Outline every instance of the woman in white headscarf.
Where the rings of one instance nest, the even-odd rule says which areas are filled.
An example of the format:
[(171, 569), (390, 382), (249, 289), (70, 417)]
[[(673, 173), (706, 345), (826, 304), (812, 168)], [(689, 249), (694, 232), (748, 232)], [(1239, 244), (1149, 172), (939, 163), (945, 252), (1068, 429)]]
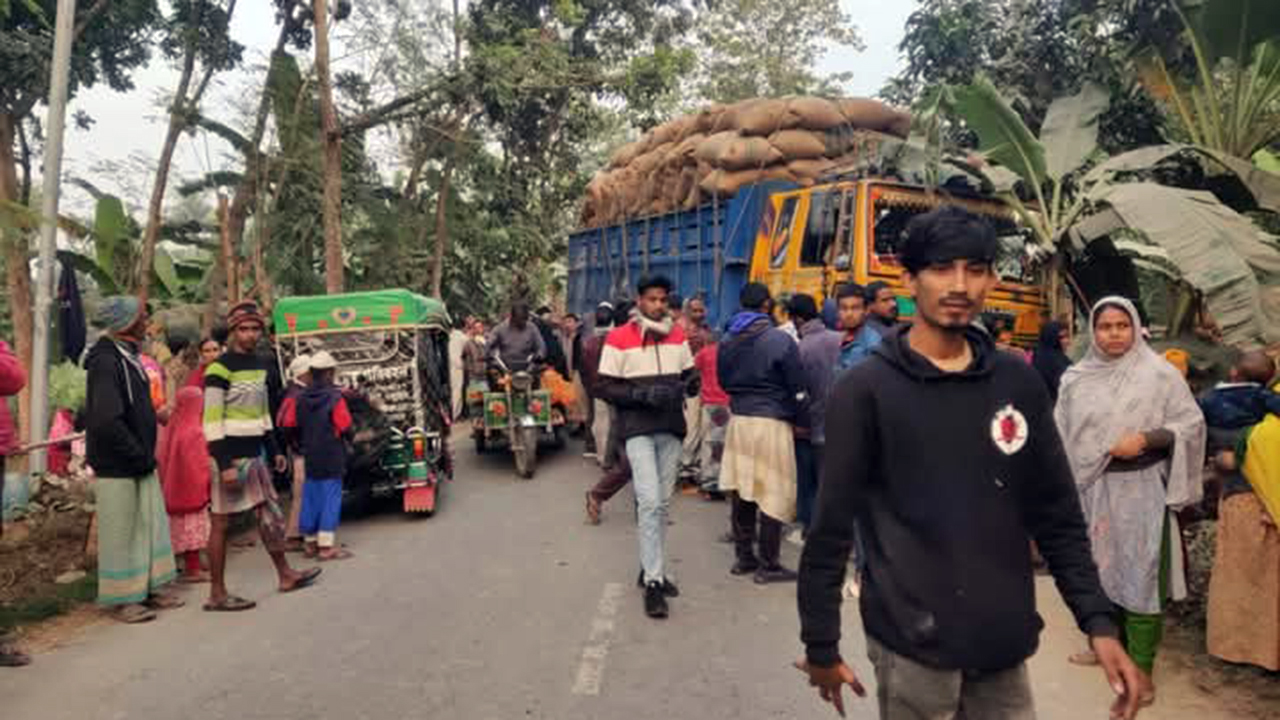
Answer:
[[(1206, 438), (1205, 420), (1181, 373), (1147, 345), (1135, 306), (1123, 297), (1108, 297), (1095, 304), (1090, 320), (1092, 343), (1085, 358), (1064, 373), (1055, 416), (1072, 466), (1089, 529), (1093, 553), (1107, 595), (1119, 607), (1128, 653), (1150, 679), (1163, 627), (1162, 609), (1166, 600), (1185, 597), (1185, 565), (1174, 510), (1199, 501), (1203, 495), (1202, 476)], [(1154, 684), (1143, 694), (1146, 702), (1154, 701)]]

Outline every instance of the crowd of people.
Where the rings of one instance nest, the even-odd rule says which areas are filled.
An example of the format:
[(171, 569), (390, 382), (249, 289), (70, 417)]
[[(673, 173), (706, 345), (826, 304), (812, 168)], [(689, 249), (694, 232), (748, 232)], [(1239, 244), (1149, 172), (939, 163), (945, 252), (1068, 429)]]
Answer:
[[(702, 297), (677, 302), (671, 281), (655, 276), (640, 280), (635, 299), (602, 302), (585, 332), (578, 368), (594, 409), (593, 436), (604, 474), (586, 493), (587, 523), (600, 524), (605, 504), (626, 484), (635, 482), (641, 586), (647, 615), (665, 619), (678, 592), (664, 565), (666, 520), (672, 494), (681, 481), (708, 500), (727, 500), (733, 560), (728, 572), (765, 584), (797, 581), (806, 658), (798, 663), (824, 697), (842, 710), (841, 687), (862, 688), (839, 654), (841, 593), (859, 597), (884, 718), (946, 717), (1031, 718), (1034, 712), (1024, 661), (1035, 651), (1040, 627), (1032, 580), (1036, 568), (1050, 572), (1089, 643), (1070, 662), (1101, 666), (1118, 697), (1112, 714), (1124, 718), (1155, 702), (1154, 670), (1167, 605), (1188, 591), (1179, 512), (1200, 504), (1209, 476), (1222, 478), (1217, 553), (1209, 595), (1209, 651), (1224, 660), (1280, 670), (1280, 421), (1273, 360), (1259, 352), (1242, 353), (1230, 380), (1196, 399), (1185, 377), (1186, 354), (1152, 350), (1136, 307), (1123, 297), (1104, 298), (1091, 309), (1084, 356), (1073, 363), (1069, 323), (1046, 320), (1032, 349), (1014, 347), (1011, 327), (981, 325), (984, 300), (994, 286), (998, 241), (987, 222), (950, 207), (921, 216), (907, 231), (900, 258), (917, 311), (911, 323), (899, 322), (893, 289), (882, 283), (840, 285), (823, 305), (800, 293), (776, 306), (767, 287), (752, 282), (742, 289), (738, 311), (719, 329), (708, 328)], [(787, 532), (803, 549), (799, 573), (783, 565), (779, 550)]]
[[(494, 362), (515, 368), (537, 359), (576, 390), (568, 415), (603, 474), (584, 496), (587, 523), (602, 523), (605, 505), (629, 483), (635, 492), (639, 575), (646, 615), (666, 619), (679, 592), (666, 562), (668, 515), (676, 488), (725, 504), (733, 559), (727, 571), (760, 584), (796, 583), (806, 657), (796, 663), (824, 698), (843, 711), (842, 687), (863, 688), (839, 651), (843, 595), (858, 597), (883, 718), (1035, 716), (1025, 663), (1039, 642), (1033, 575), (1038, 564), (1053, 576), (1088, 643), (1070, 662), (1101, 666), (1118, 697), (1112, 715), (1129, 718), (1157, 697), (1153, 679), (1166, 607), (1188, 593), (1181, 512), (1202, 502), (1208, 477), (1219, 498), (1217, 552), (1208, 599), (1208, 651), (1224, 660), (1280, 670), (1280, 407), (1273, 360), (1259, 351), (1239, 353), (1229, 379), (1196, 398), (1187, 382), (1187, 356), (1152, 349), (1135, 304), (1118, 296), (1099, 300), (1087, 320), (1084, 357), (1073, 362), (1069, 322), (1047, 321), (1030, 352), (1012, 345), (1011, 328), (980, 325), (999, 245), (990, 224), (960, 208), (942, 208), (912, 221), (898, 256), (916, 311), (911, 323), (899, 321), (893, 287), (842, 283), (823, 304), (801, 293), (779, 302), (763, 284), (742, 288), (738, 308), (719, 328), (710, 327), (705, 297), (680, 298), (665, 276), (644, 277), (632, 297), (601, 301), (586, 323), (517, 302), (496, 326), (468, 317), (456, 339), (455, 413), (463, 413), (467, 385), (487, 380)], [(252, 301), (231, 308), (222, 334), (191, 344), (174, 342), (163, 366), (145, 353), (147, 311), (134, 297), (111, 297), (99, 303), (94, 321), (103, 334), (87, 352), (86, 461), (96, 474), (99, 602), (123, 622), (138, 624), (182, 603), (170, 583), (209, 583), (206, 611), (245, 611), (255, 604), (227, 588), (227, 557), (233, 517), (251, 516), (285, 594), (311, 586), (321, 568), (295, 569), (286, 553), (328, 561), (353, 557), (337, 539), (352, 417), (335, 382), (336, 360), (326, 352), (297, 358), (282, 379), (264, 336), (266, 321)], [(26, 382), (22, 367), (0, 342), (0, 395), (13, 396)], [(12, 422), (0, 403), (0, 460), (15, 449)], [(781, 550), (787, 539), (803, 547), (799, 568), (785, 567)], [(281, 504), (272, 478), (292, 474), (290, 506)], [(29, 660), (13, 649), (0, 648), (5, 665)]]

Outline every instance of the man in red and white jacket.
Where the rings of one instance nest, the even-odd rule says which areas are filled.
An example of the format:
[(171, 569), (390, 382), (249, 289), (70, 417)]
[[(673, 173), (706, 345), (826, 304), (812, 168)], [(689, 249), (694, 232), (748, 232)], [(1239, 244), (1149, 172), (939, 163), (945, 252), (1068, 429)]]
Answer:
[(681, 327), (671, 317), (667, 301), (673, 285), (666, 277), (655, 276), (642, 279), (638, 286), (637, 312), (633, 319), (610, 332), (605, 341), (598, 373), (597, 396), (616, 406), (619, 437), (624, 439), (638, 502), (638, 537), (642, 570), (638, 583), (644, 587), (646, 615), (664, 619), (668, 613), (666, 598), (678, 596), (678, 590), (664, 574), (664, 545), (670, 499), (675, 485), (686, 427), (683, 408), (685, 398), (696, 394), (698, 390), (693, 358)]

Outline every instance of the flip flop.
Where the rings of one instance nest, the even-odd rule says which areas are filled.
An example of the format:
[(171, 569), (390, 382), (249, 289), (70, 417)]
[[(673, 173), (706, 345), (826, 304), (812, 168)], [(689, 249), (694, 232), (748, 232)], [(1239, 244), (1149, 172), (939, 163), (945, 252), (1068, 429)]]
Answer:
[(330, 555), (326, 555), (323, 553), (318, 554), (318, 560), (322, 562), (337, 561), (349, 559), (355, 556), (354, 554), (348, 550), (340, 547)]
[(16, 650), (0, 647), (0, 667), (23, 667), (31, 664), (31, 656)]
[(157, 616), (154, 611), (140, 604), (133, 604), (121, 607), (111, 612), (113, 618), (125, 624), (140, 624), (154, 620)]
[(229, 595), (221, 601), (216, 603), (210, 601), (205, 603), (203, 607), (204, 611), (211, 612), (238, 612), (250, 610), (256, 607), (256, 603), (233, 595)]
[(297, 591), (313, 585), (316, 579), (320, 576), (322, 569), (318, 567), (313, 567), (303, 572), (301, 576), (288, 588), (280, 588), (279, 593), (289, 593)]
[(179, 608), (185, 606), (185, 601), (175, 596), (166, 594), (164, 595), (155, 595), (150, 597), (143, 603), (145, 606), (154, 610), (167, 610)]

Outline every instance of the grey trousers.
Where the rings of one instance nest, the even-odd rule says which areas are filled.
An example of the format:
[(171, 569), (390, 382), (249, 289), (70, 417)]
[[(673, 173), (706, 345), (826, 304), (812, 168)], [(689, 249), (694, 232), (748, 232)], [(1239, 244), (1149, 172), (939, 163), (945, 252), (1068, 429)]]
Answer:
[(875, 670), (881, 720), (1036, 720), (1028, 672), (1025, 663), (1005, 671), (979, 673), (968, 671), (935, 669), (918, 663), (893, 652), (872, 638), (867, 636), (868, 654)]

